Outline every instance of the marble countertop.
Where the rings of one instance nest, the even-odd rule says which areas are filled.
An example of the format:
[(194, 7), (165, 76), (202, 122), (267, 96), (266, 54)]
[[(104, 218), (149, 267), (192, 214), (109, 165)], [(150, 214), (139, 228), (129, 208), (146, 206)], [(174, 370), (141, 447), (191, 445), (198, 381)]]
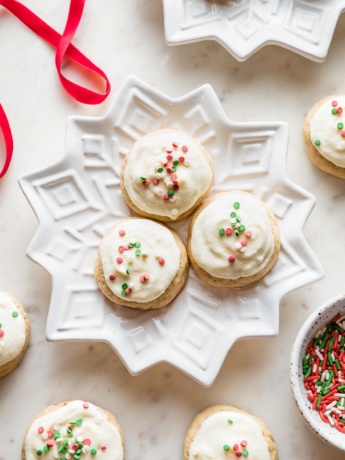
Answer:
[[(298, 330), (310, 313), (326, 300), (343, 292), (345, 239), (342, 233), (345, 223), (345, 182), (317, 170), (306, 155), (302, 137), (303, 118), (313, 103), (326, 95), (343, 93), (345, 15), (340, 18), (326, 61), (322, 64), (312, 62), (285, 49), (273, 46), (265, 47), (245, 62), (239, 63), (217, 43), (209, 41), (167, 48), (164, 37), (163, 9), (160, 0), (133, 0), (127, 3), (102, 0), (86, 3), (84, 15), (74, 42), (85, 54), (106, 72), (112, 85), (112, 95), (100, 106), (84, 106), (71, 99), (61, 88), (55, 68), (53, 49), (29, 31), (6, 10), (0, 8), (0, 100), (10, 120), (15, 142), (13, 161), (7, 175), (0, 182), (0, 253), (2, 258), (0, 288), (13, 293), (26, 306), (32, 325), (32, 334), (28, 350), (19, 368), (0, 380), (0, 460), (20, 458), (21, 443), (26, 428), (35, 414), (48, 405), (70, 399), (89, 400), (113, 412), (123, 427), (126, 439), (128, 460), (173, 460), (181, 458), (184, 434), (194, 415), (208, 405), (223, 403), (236, 405), (264, 419), (275, 437), (281, 459), (295, 458), (336, 460), (340, 453), (325, 444), (305, 425), (294, 403), (289, 384), (289, 363), (291, 347)], [(39, 224), (16, 179), (22, 174), (49, 165), (63, 155), (66, 118), (70, 115), (103, 116), (127, 74), (133, 74), (173, 97), (178, 97), (205, 83), (210, 83), (216, 92), (228, 117), (234, 121), (287, 121), (291, 129), (287, 165), (289, 179), (316, 196), (316, 205), (305, 226), (304, 233), (309, 244), (323, 265), (326, 275), (323, 279), (292, 292), (283, 299), (280, 306), (280, 332), (277, 337), (242, 340), (232, 347), (214, 384), (206, 389), (168, 364), (160, 364), (135, 377), (131, 376), (118, 357), (107, 344), (92, 342), (46, 342), (45, 327), (51, 292), (51, 278), (45, 270), (27, 258), (26, 250)], [(70, 2), (26, 0), (26, 4), (58, 30), (62, 31)], [(67, 65), (64, 70), (69, 75), (73, 70)]]

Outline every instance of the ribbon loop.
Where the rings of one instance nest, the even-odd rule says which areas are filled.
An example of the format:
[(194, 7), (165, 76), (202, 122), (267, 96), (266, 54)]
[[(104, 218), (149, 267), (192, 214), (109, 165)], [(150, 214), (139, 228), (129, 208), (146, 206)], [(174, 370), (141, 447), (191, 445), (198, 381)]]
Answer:
[(4, 164), (0, 173), (0, 179), (4, 176), (8, 169), (11, 161), (13, 150), (13, 139), (9, 123), (4, 110), (3, 109), (2, 105), (0, 105), (0, 128), (2, 132), (5, 144), (5, 159)]

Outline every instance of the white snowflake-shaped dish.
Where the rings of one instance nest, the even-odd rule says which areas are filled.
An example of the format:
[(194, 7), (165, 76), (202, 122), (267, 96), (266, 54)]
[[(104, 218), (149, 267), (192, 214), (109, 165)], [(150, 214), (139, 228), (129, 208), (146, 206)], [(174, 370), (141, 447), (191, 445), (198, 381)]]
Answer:
[(329, 46), (340, 14), (345, 10), (345, 0), (191, 0), (163, 0), (166, 42), (170, 45), (182, 44), (209, 39), (214, 39), (224, 46), (237, 60), (243, 61), (265, 45), (280, 45), (313, 60), (321, 62), (326, 58)]
[[(28, 249), (29, 257), (43, 266), (53, 277), (51, 300), (46, 330), (47, 340), (98, 340), (108, 342), (117, 352), (131, 373), (136, 374), (160, 362), (169, 362), (207, 387), (211, 385), (218, 373), (228, 351), (236, 340), (246, 337), (276, 335), (279, 330), (279, 301), (289, 291), (318, 279), (323, 275), (323, 270), (302, 235), (302, 228), (315, 202), (311, 195), (288, 180), (285, 167), (288, 138), (288, 125), (282, 122), (256, 123), (234, 123), (228, 120), (212, 87), (205, 85), (178, 99), (172, 99), (134, 77), (128, 76), (108, 113), (102, 118), (73, 117), (68, 119), (66, 135), (65, 156), (54, 165), (21, 177), (20, 184), (40, 223), (38, 230)], [(280, 226), (282, 247), (279, 259), (273, 270), (260, 282), (249, 288), (232, 290), (207, 286), (191, 271), (185, 287), (172, 304), (159, 310), (144, 312), (113, 304), (104, 297), (93, 278), (93, 268), (100, 238), (117, 219), (127, 217), (131, 213), (122, 198), (119, 185), (119, 175), (123, 158), (134, 141), (152, 131), (167, 127), (184, 130), (203, 143), (214, 158), (215, 180), (212, 192), (234, 189), (245, 190), (258, 196), (268, 204), (277, 217)], [(172, 225), (186, 241), (189, 221)]]

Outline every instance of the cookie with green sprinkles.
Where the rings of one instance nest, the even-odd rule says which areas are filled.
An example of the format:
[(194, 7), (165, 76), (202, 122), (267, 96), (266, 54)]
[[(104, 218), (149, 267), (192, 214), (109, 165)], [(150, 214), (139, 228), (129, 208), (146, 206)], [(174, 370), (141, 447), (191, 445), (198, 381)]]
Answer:
[(201, 205), (194, 215), (191, 221), (188, 242), (188, 253), (191, 264), (197, 275), (204, 281), (213, 286), (236, 288), (250, 285), (262, 279), (274, 266), (279, 256), (280, 244), (280, 238), (277, 222), (271, 210), (260, 199), (253, 195), (242, 191), (231, 191), (216, 195), (210, 200)]
[(22, 460), (36, 460), (40, 458), (47, 460), (81, 460), (85, 459), (120, 460), (125, 460), (125, 441), (122, 429), (113, 414), (106, 410), (89, 402), (75, 400), (64, 402), (50, 406), (38, 413), (27, 429), (24, 438), (22, 448)]
[(22, 304), (14, 297), (10, 294), (5, 292), (0, 292), (0, 378), (6, 375), (15, 369), (19, 364), (23, 358), (29, 344), (30, 332), (30, 323), (29, 318)]
[(211, 156), (204, 146), (188, 134), (174, 129), (161, 129), (148, 134), (137, 140), (131, 148), (125, 158), (121, 170), (120, 183), (122, 195), (129, 207), (142, 217), (150, 218), (163, 222), (175, 222), (187, 218), (199, 206), (210, 189), (213, 181), (214, 171), (213, 161)]
[(247, 458), (251, 460), (278, 460), (278, 451), (273, 437), (268, 427), (262, 419), (243, 410), (230, 405), (215, 405), (205, 409), (196, 416), (189, 427), (185, 436), (183, 451), (183, 460), (207, 460), (211, 458), (219, 460), (234, 460), (240, 458)]
[(307, 153), (312, 162), (320, 169), (328, 173), (341, 178), (345, 179), (345, 95), (337, 95), (324, 98), (314, 104), (305, 118), (303, 128), (303, 135)]
[(182, 289), (186, 281), (188, 272), (188, 261), (187, 252), (183, 242), (177, 234), (163, 224), (143, 218), (135, 217), (119, 220), (104, 236), (100, 243), (94, 270), (95, 279), (103, 294), (112, 302), (129, 307), (144, 310), (161, 308), (172, 302)]

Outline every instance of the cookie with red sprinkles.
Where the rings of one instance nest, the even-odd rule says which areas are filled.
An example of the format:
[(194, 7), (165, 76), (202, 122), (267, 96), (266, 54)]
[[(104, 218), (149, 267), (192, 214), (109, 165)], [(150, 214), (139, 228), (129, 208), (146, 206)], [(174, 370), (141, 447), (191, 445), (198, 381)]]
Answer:
[(345, 179), (345, 95), (335, 95), (326, 97), (315, 103), (306, 115), (303, 127), (303, 135), (307, 153), (312, 162), (320, 169), (328, 173), (341, 178)]
[(29, 344), (30, 332), (30, 321), (23, 305), (14, 297), (10, 294), (5, 292), (0, 292), (0, 377), (3, 377), (15, 369), (19, 364), (23, 358)]
[(187, 431), (184, 442), (183, 451), (183, 460), (207, 460), (211, 459), (218, 460), (235, 460), (239, 458), (255, 460), (278, 460), (278, 453), (273, 436), (265, 423), (261, 418), (254, 416), (243, 410), (230, 405), (215, 405), (205, 409), (195, 417)]
[(162, 129), (146, 135), (135, 142), (124, 160), (121, 172), (120, 184), (123, 197), (131, 209), (141, 216), (165, 222), (175, 222), (186, 218), (200, 205), (212, 185), (214, 172), (213, 161), (206, 148), (188, 134), (181, 131), (170, 129)]
[(161, 223), (138, 217), (134, 217), (120, 220), (106, 233), (100, 243), (94, 270), (95, 279), (103, 294), (112, 302), (129, 307), (144, 310), (160, 308), (168, 304), (176, 297), (183, 287), (187, 279), (188, 271), (188, 258), (186, 248), (180, 237), (173, 231)]
[(63, 460), (81, 460), (85, 459), (120, 460), (125, 460), (125, 442), (122, 430), (114, 415), (106, 410), (89, 402), (77, 400), (59, 403), (48, 407), (38, 414), (26, 430), (22, 447), (22, 460), (37, 460), (41, 458), (48, 460), (58, 459)]

